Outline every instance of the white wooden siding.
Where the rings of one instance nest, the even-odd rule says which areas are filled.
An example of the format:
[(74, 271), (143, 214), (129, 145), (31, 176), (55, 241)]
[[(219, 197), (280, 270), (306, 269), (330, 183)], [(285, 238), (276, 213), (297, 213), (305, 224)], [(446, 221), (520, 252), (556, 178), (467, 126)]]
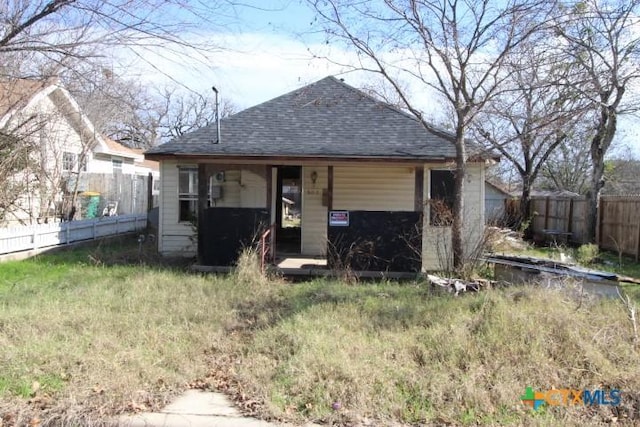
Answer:
[(506, 200), (510, 200), (510, 196), (500, 191), (492, 185), (485, 183), (485, 222), (490, 224), (498, 221), (504, 217)]
[[(45, 173), (40, 174), (40, 180), (39, 188), (32, 188), (30, 193), (21, 197), (17, 204), (21, 209), (9, 208), (6, 213), (6, 223), (11, 224), (23, 221), (27, 222), (40, 216), (41, 210), (47, 208), (46, 200), (60, 201), (62, 195), (58, 187), (58, 179), (64, 175), (63, 168), (63, 152), (75, 153), (77, 159), (76, 166), (83, 150), (83, 142), (81, 137), (59, 107), (51, 98), (51, 94), (35, 97), (25, 109), (18, 113), (9, 120), (7, 125), (8, 129), (16, 129), (16, 132), (23, 133), (23, 137), (30, 140), (38, 148), (30, 153), (33, 161), (39, 164)], [(20, 173), (8, 178), (10, 182), (18, 182), (24, 179), (35, 180), (36, 175)]]
[[(303, 255), (316, 256), (326, 256), (327, 231), (328, 213), (327, 206), (323, 206), (323, 191), (328, 190), (328, 170), (327, 166), (304, 166), (302, 169), (303, 176), (302, 191), (302, 214), (301, 216), (302, 250)], [(317, 178), (314, 184), (311, 178), (311, 174), (315, 171), (317, 174)]]
[(351, 165), (334, 167), (333, 204), (333, 209), (338, 210), (400, 211), (414, 211), (414, 188), (415, 182), (414, 167), (405, 166), (401, 167), (388, 167), (381, 165), (372, 166)]
[(241, 172), (241, 181), (240, 206), (246, 208), (265, 208), (267, 204), (266, 201), (266, 167), (261, 165), (256, 166), (244, 166)]
[(214, 206), (219, 207), (266, 208), (266, 188), (265, 167), (261, 165), (247, 165), (225, 170), (219, 167), (215, 170), (224, 170), (225, 179), (222, 185), (222, 198), (215, 201)]
[(160, 213), (161, 211), (159, 232), (160, 236), (159, 247), (159, 252), (164, 255), (171, 256), (192, 256), (196, 254), (197, 245), (196, 242), (197, 237), (193, 225), (187, 222), (179, 222), (178, 183), (178, 163), (175, 161), (162, 161), (160, 166), (161, 170), (161, 186)]
[(87, 164), (87, 172), (98, 173), (109, 174), (113, 173), (113, 166), (111, 156), (100, 153), (94, 153), (88, 161)]
[(98, 153), (94, 153), (87, 158), (87, 171), (94, 173), (112, 174), (114, 170), (113, 167), (113, 159), (122, 160), (122, 174), (136, 174), (136, 166), (133, 158), (126, 158), (118, 156), (113, 156), (110, 154)]
[(224, 176), (225, 178), (222, 184), (222, 198), (215, 200), (212, 206), (219, 207), (241, 207), (241, 172), (238, 168), (233, 170), (224, 170)]
[[(465, 255), (469, 255), (478, 245), (482, 238), (484, 231), (484, 165), (480, 163), (468, 163), (464, 191), (464, 214), (463, 237), (465, 248)], [(430, 222), (428, 204), (425, 204), (423, 228), (423, 261), (422, 270), (441, 270), (447, 267), (447, 263), (451, 264), (451, 228), (430, 226)], [(424, 200), (428, 201), (430, 197), (430, 169), (443, 169), (442, 165), (426, 165), (424, 179)]]

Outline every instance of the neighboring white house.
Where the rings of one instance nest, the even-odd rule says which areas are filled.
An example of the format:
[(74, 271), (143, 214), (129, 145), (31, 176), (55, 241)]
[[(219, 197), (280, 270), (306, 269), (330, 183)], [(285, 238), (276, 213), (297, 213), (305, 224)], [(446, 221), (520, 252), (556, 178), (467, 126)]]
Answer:
[[(143, 155), (103, 136), (98, 132), (68, 91), (56, 79), (40, 80), (19, 79), (0, 83), (0, 136), (6, 143), (1, 145), (16, 158), (10, 159), (5, 155), (6, 164), (2, 165), (1, 177), (6, 184), (0, 193), (0, 223), (25, 223), (50, 220), (60, 216), (65, 198), (75, 205), (77, 193), (89, 190), (79, 188), (85, 177), (91, 174), (146, 175), (154, 170), (145, 164)], [(13, 167), (8, 166), (11, 159)]]

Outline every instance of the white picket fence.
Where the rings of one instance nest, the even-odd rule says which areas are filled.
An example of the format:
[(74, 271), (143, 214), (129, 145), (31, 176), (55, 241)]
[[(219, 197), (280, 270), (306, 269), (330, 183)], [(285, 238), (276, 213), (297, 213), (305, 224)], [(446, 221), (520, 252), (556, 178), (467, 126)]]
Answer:
[(54, 246), (64, 245), (78, 241), (91, 240), (145, 229), (147, 222), (147, 214), (131, 214), (125, 215), (98, 218), (67, 222), (32, 225), (0, 229), (0, 254), (37, 249)]

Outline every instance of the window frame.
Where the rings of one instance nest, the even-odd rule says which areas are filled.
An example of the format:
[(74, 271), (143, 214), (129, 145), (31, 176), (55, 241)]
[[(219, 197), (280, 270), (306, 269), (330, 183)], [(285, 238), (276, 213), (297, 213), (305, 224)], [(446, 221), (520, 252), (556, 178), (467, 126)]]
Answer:
[(123, 172), (123, 168), (124, 162), (122, 158), (118, 157), (112, 157), (111, 161), (112, 163), (112, 172), (115, 174), (121, 173)]
[(64, 151), (62, 155), (62, 168), (63, 172), (75, 172), (77, 167), (77, 160), (78, 156), (77, 153), (66, 151)]
[[(195, 166), (180, 165), (178, 168), (178, 185), (177, 189), (178, 209), (178, 222), (181, 223), (192, 222), (197, 218), (198, 208), (198, 168)], [(181, 191), (183, 186), (182, 181), (186, 175), (187, 179), (187, 192)]]

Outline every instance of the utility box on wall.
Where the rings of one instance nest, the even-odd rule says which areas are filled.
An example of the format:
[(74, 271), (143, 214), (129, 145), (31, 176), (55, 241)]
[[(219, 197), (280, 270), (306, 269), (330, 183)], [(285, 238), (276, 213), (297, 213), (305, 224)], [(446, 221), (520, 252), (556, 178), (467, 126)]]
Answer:
[(211, 200), (217, 200), (222, 198), (223, 196), (223, 189), (222, 185), (219, 185), (215, 184), (210, 187), (210, 196)]

